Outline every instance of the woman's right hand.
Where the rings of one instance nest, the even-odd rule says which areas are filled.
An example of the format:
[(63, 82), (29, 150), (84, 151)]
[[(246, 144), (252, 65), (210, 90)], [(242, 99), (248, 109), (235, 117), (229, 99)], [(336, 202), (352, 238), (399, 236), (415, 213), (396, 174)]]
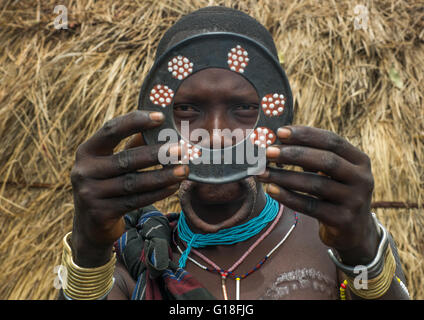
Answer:
[[(76, 153), (76, 160), (71, 173), (75, 211), (71, 244), (74, 256), (74, 260), (80, 267), (96, 267), (104, 264), (109, 260), (113, 244), (125, 231), (124, 215), (131, 211), (151, 204), (172, 195), (179, 187), (179, 183), (188, 177), (188, 166), (184, 165), (170, 166), (155, 170), (140, 172), (136, 170), (147, 168), (159, 164), (158, 155), (159, 148), (164, 145), (142, 145), (138, 147), (125, 150), (114, 154), (113, 150), (123, 139), (159, 125), (163, 122), (163, 113), (137, 110), (109, 121), (87, 141), (80, 145)], [(181, 154), (181, 150), (176, 146), (168, 150), (172, 154)]]

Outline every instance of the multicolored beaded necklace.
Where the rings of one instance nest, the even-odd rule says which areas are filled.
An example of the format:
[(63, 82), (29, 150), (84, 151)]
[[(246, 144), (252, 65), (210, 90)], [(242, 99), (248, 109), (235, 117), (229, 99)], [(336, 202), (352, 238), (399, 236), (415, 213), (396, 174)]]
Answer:
[[(287, 233), (277, 245), (273, 248), (249, 271), (241, 275), (237, 275), (233, 272), (253, 250), (253, 249), (269, 235), (280, 219), (284, 210), (284, 206), (280, 204), (280, 209), (276, 218), (264, 234), (254, 242), (236, 263), (227, 270), (223, 269), (198, 251), (192, 248), (191, 251), (214, 268), (208, 268), (189, 256), (186, 258), (202, 269), (211, 272), (221, 274), (221, 284), (223, 296), (225, 300), (228, 300), (228, 296), (226, 286), (226, 278), (230, 277), (236, 280), (236, 300), (240, 300), (240, 281), (259, 269), (265, 262), (285, 241), (297, 225), (298, 220), (298, 216), (296, 212), (294, 212), (295, 217), (295, 221), (294, 223)], [(177, 228), (176, 226), (173, 231), (173, 242), (181, 254), (183, 254), (183, 250), (177, 245), (175, 238), (175, 232)], [(187, 247), (187, 244), (182, 240), (183, 244)]]

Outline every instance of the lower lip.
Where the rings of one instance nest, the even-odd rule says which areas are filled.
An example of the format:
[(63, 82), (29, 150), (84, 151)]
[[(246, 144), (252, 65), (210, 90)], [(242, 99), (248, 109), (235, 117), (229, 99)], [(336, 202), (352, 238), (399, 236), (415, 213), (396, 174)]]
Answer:
[(230, 202), (237, 201), (241, 200), (245, 198), (247, 194), (247, 189), (244, 183), (236, 182), (231, 182), (233, 183), (218, 185), (208, 185), (197, 183), (192, 190), (196, 193), (196, 198), (203, 203), (210, 204), (224, 204)]

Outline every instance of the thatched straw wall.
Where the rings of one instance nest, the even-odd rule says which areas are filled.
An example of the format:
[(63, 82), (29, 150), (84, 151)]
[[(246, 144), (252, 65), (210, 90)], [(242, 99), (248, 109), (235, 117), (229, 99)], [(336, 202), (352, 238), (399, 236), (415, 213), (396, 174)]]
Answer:
[[(376, 183), (374, 201), (399, 202), (417, 207), (412, 209), (377, 209), (377, 214), (396, 238), (413, 299), (424, 298), (424, 266), (423, 262), (424, 240), (423, 192), (424, 134), (423, 122), (424, 54), (423, 7), (418, 0), (361, 1), (368, 9), (367, 29), (355, 30), (355, 1), (279, 1), (275, 0), (243, 1), (167, 0), (113, 1), (101, 0), (61, 1), (68, 9), (69, 30), (56, 30), (53, 25), (56, 15), (53, 10), (58, 1), (16, 1), (0, 0), (0, 133), (2, 150), (0, 159), (0, 299), (54, 299), (57, 293), (53, 287), (54, 273), (52, 268), (60, 263), (61, 241), (64, 234), (71, 229), (73, 210), (72, 193), (69, 178), (76, 148), (107, 120), (135, 109), (139, 92), (144, 76), (152, 64), (155, 48), (163, 32), (180, 16), (200, 7), (217, 4), (235, 7), (251, 14), (272, 31), (292, 87), (296, 111), (295, 123), (330, 129), (344, 136), (371, 156)], [(163, 210), (176, 210), (179, 201), (175, 198), (156, 204)]]

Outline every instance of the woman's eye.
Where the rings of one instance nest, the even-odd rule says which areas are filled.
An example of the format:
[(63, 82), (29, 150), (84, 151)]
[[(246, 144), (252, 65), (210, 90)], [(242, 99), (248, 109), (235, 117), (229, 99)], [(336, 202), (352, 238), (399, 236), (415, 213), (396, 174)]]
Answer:
[(182, 105), (174, 105), (173, 111), (175, 117), (183, 119), (191, 119), (195, 118), (199, 116), (199, 111), (194, 107), (189, 105), (185, 105), (181, 104)]
[(241, 105), (243, 106), (238, 106), (237, 109), (240, 110), (256, 110), (257, 108), (256, 106), (248, 105)]
[(177, 111), (193, 111), (197, 112), (198, 111), (191, 106), (187, 105), (176, 105), (178, 106), (174, 106), (174, 110)]
[(240, 105), (235, 107), (235, 112), (237, 115), (246, 116), (253, 116), (258, 113), (258, 106), (254, 105)]

